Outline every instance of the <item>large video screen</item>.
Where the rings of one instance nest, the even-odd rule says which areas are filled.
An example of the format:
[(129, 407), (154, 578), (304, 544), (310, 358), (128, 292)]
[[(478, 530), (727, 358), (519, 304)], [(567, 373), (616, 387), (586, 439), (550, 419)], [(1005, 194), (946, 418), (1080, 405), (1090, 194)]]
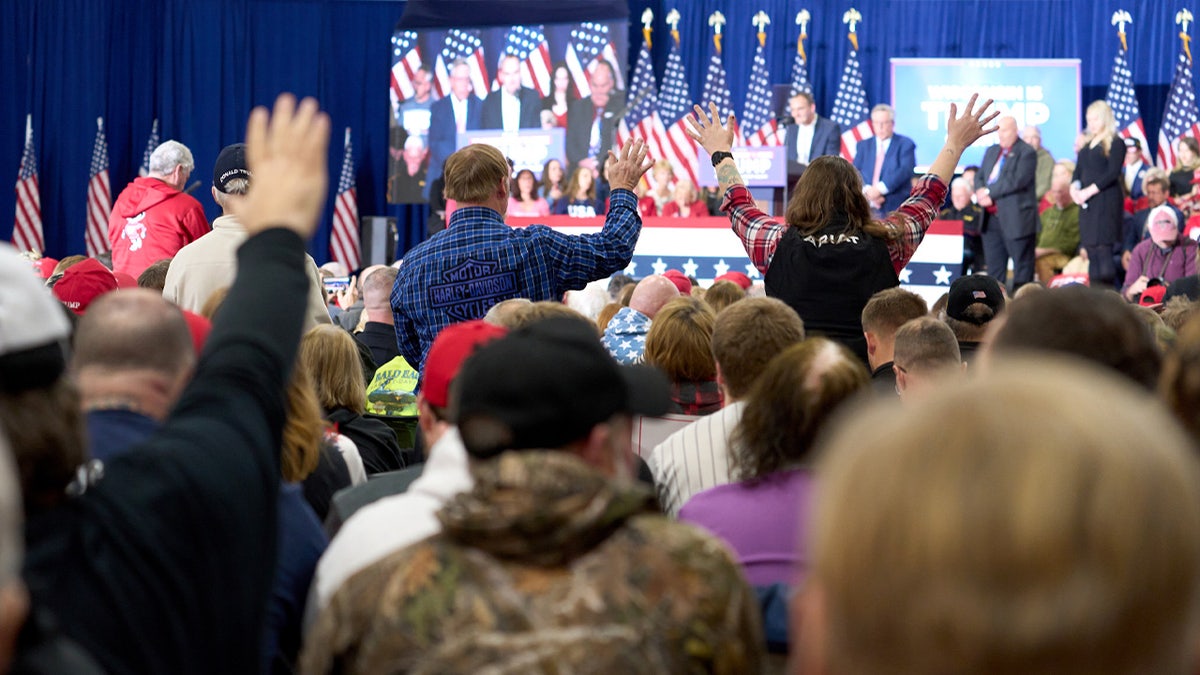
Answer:
[[(947, 114), (951, 101), (961, 106), (977, 91), (985, 98), (992, 98), (1002, 115), (1012, 115), (1020, 128), (1030, 125), (1040, 127), (1043, 146), (1056, 158), (1075, 158), (1074, 141), (1081, 129), (1082, 111), (1079, 59), (915, 59), (892, 58), (892, 103), (896, 111), (896, 133), (911, 137), (916, 142), (918, 170), (926, 168), (934, 161), (945, 139)], [(981, 163), (985, 149), (997, 141), (993, 133), (981, 139), (963, 153), (959, 169)]]
[(584, 23), (395, 32), (392, 39), (392, 65), (390, 83), (390, 140), (388, 201), (392, 203), (424, 202), (440, 177), (445, 159), (460, 146), (477, 141), (497, 145), (514, 163), (515, 170), (530, 169), (540, 181), (543, 169), (552, 159), (561, 163), (566, 178), (579, 167), (595, 171), (612, 145), (618, 121), (625, 112), (624, 78), (627, 48), (626, 22), (588, 22)]

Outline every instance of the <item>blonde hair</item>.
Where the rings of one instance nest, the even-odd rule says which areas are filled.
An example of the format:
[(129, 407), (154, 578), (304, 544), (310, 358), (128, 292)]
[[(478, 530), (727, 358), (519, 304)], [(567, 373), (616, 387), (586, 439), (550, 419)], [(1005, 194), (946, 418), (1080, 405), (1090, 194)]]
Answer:
[(482, 204), (492, 199), (500, 183), (509, 181), (510, 168), (507, 159), (496, 147), (482, 143), (476, 143), (465, 147), (455, 152), (446, 159), (444, 167), (444, 193), (446, 198), (455, 200), (463, 204)]
[(287, 385), (287, 415), (282, 433), (281, 470), (282, 478), (288, 482), (303, 481), (318, 467), (325, 425), (311, 378), (304, 364), (297, 362)]
[(739, 285), (730, 281), (721, 280), (713, 283), (704, 294), (703, 298), (717, 314), (731, 305), (746, 298), (746, 291)]
[(714, 360), (712, 354), (712, 337), (715, 315), (711, 308), (703, 301), (690, 296), (682, 296), (667, 302), (655, 315), (645, 341), (644, 362), (658, 368), (673, 382), (699, 382), (713, 380), (716, 376)]
[(309, 330), (301, 340), (299, 359), (311, 373), (320, 404), (326, 410), (344, 408), (361, 415), (365, 409), (366, 398), (364, 377), (358, 350), (353, 338), (343, 329), (329, 324), (321, 324)]
[(827, 446), (817, 474), (821, 490), (812, 532), (813, 569), (809, 580), (825, 608), (829, 672), (908, 674), (913, 673), (1185, 673), (1192, 666), (1200, 569), (1200, 473), (1186, 437), (1160, 407), (1126, 382), (1096, 369), (1046, 359), (1001, 361), (989, 375), (935, 392), (918, 408), (877, 407), (845, 419)]
[(1089, 143), (1094, 143), (1097, 136), (1099, 137), (1099, 145), (1103, 148), (1103, 152), (1105, 156), (1109, 155), (1114, 136), (1116, 133), (1116, 126), (1115, 117), (1112, 109), (1106, 101), (1102, 100), (1096, 100), (1089, 105), (1087, 109), (1087, 113), (1098, 112), (1102, 115), (1102, 129), (1096, 134), (1089, 138)]

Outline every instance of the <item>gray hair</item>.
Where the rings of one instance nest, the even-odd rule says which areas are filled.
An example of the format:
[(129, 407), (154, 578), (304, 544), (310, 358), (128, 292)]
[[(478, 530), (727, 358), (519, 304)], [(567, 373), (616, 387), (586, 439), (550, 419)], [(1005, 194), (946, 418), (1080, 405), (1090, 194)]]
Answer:
[(952, 190), (959, 187), (965, 187), (969, 189), (971, 187), (967, 180), (960, 176), (953, 179), (950, 185), (951, 189)]
[(874, 106), (871, 111), (872, 115), (877, 112), (886, 112), (893, 120), (895, 117), (895, 111), (893, 107), (885, 103), (879, 103)]
[(185, 145), (174, 140), (169, 140), (157, 146), (151, 155), (148, 168), (151, 174), (164, 175), (170, 173), (178, 166), (183, 166), (188, 173), (193, 170), (195, 165), (192, 153)]

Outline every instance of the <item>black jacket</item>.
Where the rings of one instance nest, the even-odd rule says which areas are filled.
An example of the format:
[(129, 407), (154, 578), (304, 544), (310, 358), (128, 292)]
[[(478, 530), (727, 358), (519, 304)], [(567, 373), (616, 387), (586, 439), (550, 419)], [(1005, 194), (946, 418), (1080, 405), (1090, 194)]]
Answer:
[(58, 616), (63, 634), (78, 643), (109, 673), (252, 673), (261, 670), (262, 631), (275, 565), (281, 434), (286, 412), (285, 387), (299, 344), (308, 288), (303, 241), (291, 231), (274, 229), (252, 237), (240, 248), (238, 274), (212, 330), (193, 379), (157, 435), (106, 464), (104, 477), (81, 495), (48, 512), (32, 514), (27, 523), (27, 554), (24, 574), (34, 605)]

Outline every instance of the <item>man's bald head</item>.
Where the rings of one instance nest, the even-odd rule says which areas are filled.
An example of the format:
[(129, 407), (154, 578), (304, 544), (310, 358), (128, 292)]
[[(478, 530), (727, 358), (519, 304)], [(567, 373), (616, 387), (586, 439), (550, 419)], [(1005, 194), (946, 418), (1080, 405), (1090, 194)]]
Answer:
[(650, 275), (640, 281), (635, 288), (629, 304), (630, 308), (635, 310), (652, 319), (665, 304), (680, 295), (679, 291), (673, 282), (661, 275)]
[(997, 133), (999, 145), (1005, 149), (1011, 148), (1018, 138), (1018, 126), (1015, 118), (1011, 116), (1005, 116), (998, 119), (997, 123), (998, 127)]
[(76, 373), (85, 368), (94, 368), (106, 371), (151, 370), (174, 376), (190, 368), (195, 364), (195, 348), (186, 322), (179, 308), (167, 301), (159, 294), (147, 289), (121, 289), (106, 294), (94, 302), (78, 324), (71, 364)]

